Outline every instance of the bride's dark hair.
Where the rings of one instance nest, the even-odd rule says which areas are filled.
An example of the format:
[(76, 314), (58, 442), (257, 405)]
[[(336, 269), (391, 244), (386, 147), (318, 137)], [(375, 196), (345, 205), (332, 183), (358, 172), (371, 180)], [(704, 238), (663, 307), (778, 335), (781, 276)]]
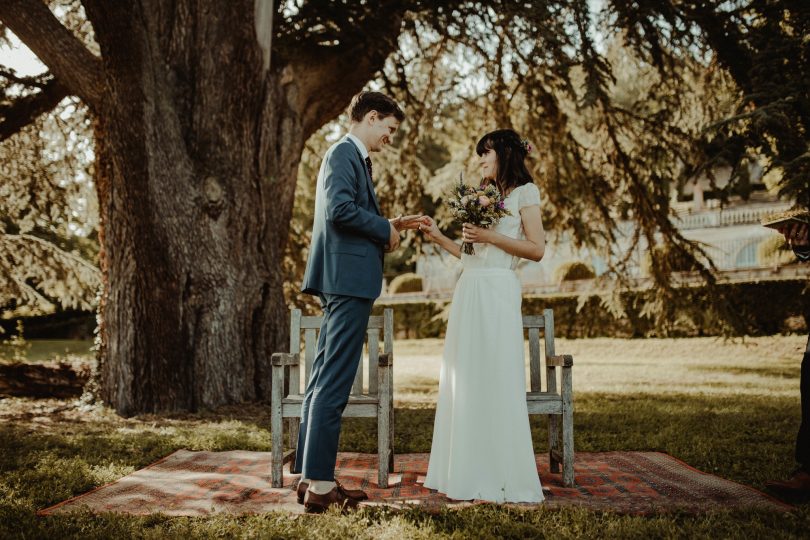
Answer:
[(528, 153), (528, 143), (520, 138), (518, 133), (511, 129), (499, 129), (486, 134), (477, 142), (476, 153), (480, 156), (490, 149), (495, 151), (498, 159), (497, 174), (495, 180), (496, 185), (502, 194), (511, 189), (529, 183), (533, 183), (533, 179), (525, 164), (525, 159)]

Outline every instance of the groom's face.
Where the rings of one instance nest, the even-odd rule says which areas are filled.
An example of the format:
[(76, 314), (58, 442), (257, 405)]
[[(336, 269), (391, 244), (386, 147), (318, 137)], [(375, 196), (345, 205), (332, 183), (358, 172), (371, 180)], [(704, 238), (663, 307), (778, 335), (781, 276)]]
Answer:
[(390, 144), (394, 134), (399, 126), (399, 122), (393, 114), (383, 118), (375, 111), (369, 112), (369, 138), (371, 142), (368, 149), (371, 152), (378, 152), (386, 145)]

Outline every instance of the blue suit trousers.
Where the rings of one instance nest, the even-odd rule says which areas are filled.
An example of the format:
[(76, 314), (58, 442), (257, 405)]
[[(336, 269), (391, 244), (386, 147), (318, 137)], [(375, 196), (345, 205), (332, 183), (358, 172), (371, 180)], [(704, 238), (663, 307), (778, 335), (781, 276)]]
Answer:
[(320, 294), (323, 311), (323, 319), (317, 346), (317, 351), (303, 401), (297, 451), (293, 472), (299, 472), (307, 479), (329, 481), (333, 480), (340, 434), (342, 415), (347, 403), (362, 354), (368, 322), (374, 300), (342, 295)]

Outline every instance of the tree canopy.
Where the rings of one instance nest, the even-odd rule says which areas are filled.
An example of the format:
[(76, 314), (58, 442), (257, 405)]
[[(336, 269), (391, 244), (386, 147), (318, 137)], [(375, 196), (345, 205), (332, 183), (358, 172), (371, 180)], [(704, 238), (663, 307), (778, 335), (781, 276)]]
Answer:
[[(140, 346), (169, 374), (178, 373), (174, 362), (181, 357), (188, 378), (226, 353), (234, 356), (220, 365), (223, 380), (202, 385), (181, 407), (252, 396), (253, 361), (284, 342), (282, 280), (290, 297), (306, 250), (309, 200), (317, 160), (337, 129), (333, 121), (363, 86), (384, 89), (404, 104), (408, 116), (376, 179), (384, 212), (392, 214), (420, 209), (441, 213), (441, 189), (461, 171), (473, 179), (473, 146), (480, 134), (497, 127), (514, 127), (533, 142), (532, 170), (543, 193), (547, 228), (603, 253), (617, 279), (636, 245), (667, 245), (651, 252), (650, 270), (661, 290), (654, 313), (666, 317), (673, 270), (686, 259), (713, 285), (712, 263), (698, 245), (682, 237), (672, 222), (671, 190), (722, 165), (732, 168), (730, 186), (746, 180), (746, 163), (761, 162), (783, 196), (810, 208), (809, 163), (810, 4), (787, 0), (588, 2), (584, 0), (527, 2), (385, 0), (381, 2), (275, 1), (269, 58), (266, 1), (210, 2), (143, 3), (115, 7), (97, 0), (8, 0), (0, 5), (0, 35), (16, 34), (48, 67), (47, 73), (26, 78), (0, 66), (0, 148), (5, 199), (0, 207), (0, 270), (0, 305), (62, 303), (87, 306), (103, 282), (102, 311), (112, 311), (117, 354), (129, 358), (110, 371), (110, 395), (125, 396), (120, 385), (133, 383), (133, 364)], [(155, 388), (144, 392), (139, 406), (128, 402), (119, 408), (133, 410), (167, 393)], [(100, 277), (93, 268), (95, 219), (98, 219)], [(244, 372), (245, 381), (230, 388), (227, 373)], [(86, 191), (97, 190), (98, 218)], [(633, 225), (628, 233), (617, 225), (624, 219)], [(223, 316), (232, 327), (223, 334)]]
[[(808, 9), (804, 3), (767, 1), (711, 3), (651, 2), (590, 4), (586, 2), (439, 2), (434, 9), (419, 2), (390, 2), (386, 26), (378, 24), (381, 13), (369, 4), (309, 1), (278, 4), (273, 46), (276, 63), (296, 62), (313, 70), (293, 75), (315, 79), (323, 55), (349, 60), (354, 51), (382, 39), (391, 53), (375, 84), (403, 101), (409, 116), (393, 155), (387, 157), (392, 172), (379, 187), (385, 208), (395, 212), (424, 206), (427, 197), (437, 199), (443, 186), (460, 169), (469, 169), (474, 139), (486, 130), (510, 125), (535, 143), (534, 170), (544, 190), (546, 226), (553, 231), (569, 231), (577, 244), (595, 247), (607, 253), (616, 248), (616, 219), (633, 218), (638, 225), (631, 246), (644, 237), (650, 245), (661, 231), (678, 246), (674, 249), (694, 254), (694, 248), (669, 225), (671, 187), (719, 164), (733, 167), (732, 184), (745, 164), (756, 159), (778, 174), (780, 194), (810, 207), (808, 156)], [(92, 145), (86, 107), (66, 98), (71, 92), (52, 71), (36, 77), (20, 77), (7, 67), (0, 72), (4, 81), (0, 117), (6, 195), (3, 213), (6, 280), (0, 302), (46, 301), (43, 293), (74, 306), (90, 306), (98, 279), (78, 260), (59, 250), (59, 242), (36, 229), (45, 230), (76, 209), (76, 185), (92, 186), (85, 162), (78, 180), (55, 179), (75, 171), (77, 162), (92, 154), (78, 147)], [(50, 1), (51, 12), (96, 56), (99, 51), (81, 2), (74, 0)], [(74, 142), (54, 140), (54, 124), (72, 124)], [(63, 155), (62, 162), (34, 155), (44, 142)], [(92, 218), (85, 226), (59, 232), (64, 239), (93, 228)], [(426, 155), (430, 146), (444, 155), (437, 160)], [(665, 278), (667, 262), (662, 258), (656, 272)], [(93, 202), (84, 192), (79, 207)], [(52, 123), (49, 133), (42, 132), (43, 121)], [(28, 265), (19, 258), (27, 251)], [(293, 234), (306, 235), (301, 226)]]

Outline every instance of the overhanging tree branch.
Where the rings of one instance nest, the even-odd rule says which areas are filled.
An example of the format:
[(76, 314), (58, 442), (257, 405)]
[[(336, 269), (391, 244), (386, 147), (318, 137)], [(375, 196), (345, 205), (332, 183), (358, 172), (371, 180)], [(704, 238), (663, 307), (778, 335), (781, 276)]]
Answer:
[(399, 32), (405, 10), (393, 2), (388, 9), (379, 9), (387, 15), (380, 19), (371, 15), (365, 25), (366, 31), (360, 40), (344, 39), (339, 45), (331, 47), (319, 46), (315, 49), (302, 51), (290, 61), (297, 76), (301, 95), (313, 100), (308, 107), (302, 107), (305, 133), (312, 133), (328, 120), (336, 116), (345, 109), (349, 97), (363, 87), (383, 65), (388, 55), (396, 49)]
[[(305, 81), (301, 81), (304, 91), (300, 94), (313, 100), (309, 109), (303, 109), (304, 128), (306, 133), (313, 133), (327, 121), (335, 117), (345, 109), (349, 98), (366, 84), (382, 66), (386, 56), (394, 47), (385, 47), (385, 54), (375, 51), (366, 51), (361, 45), (351, 49), (354, 54), (323, 55), (320, 65), (307, 63), (298, 67), (296, 71), (306, 71)], [(341, 81), (337, 86), (336, 81)]]
[(102, 90), (102, 73), (101, 60), (90, 52), (55, 16), (42, 0), (3, 0), (0, 4), (0, 19), (22, 42), (26, 44), (43, 63), (47, 65), (52, 73), (69, 92), (77, 95), (92, 108), (97, 108), (101, 100)]
[(57, 106), (59, 102), (70, 94), (65, 86), (54, 78), (45, 84), (40, 92), (19, 98), (8, 104), (0, 104), (0, 142), (15, 134), (28, 125), (41, 115), (47, 113)]
[(0, 67), (0, 77), (4, 78), (11, 82), (26, 86), (40, 88), (44, 88), (50, 78), (50, 74), (48, 73), (28, 77), (17, 75), (16, 71), (13, 69), (5, 67)]

